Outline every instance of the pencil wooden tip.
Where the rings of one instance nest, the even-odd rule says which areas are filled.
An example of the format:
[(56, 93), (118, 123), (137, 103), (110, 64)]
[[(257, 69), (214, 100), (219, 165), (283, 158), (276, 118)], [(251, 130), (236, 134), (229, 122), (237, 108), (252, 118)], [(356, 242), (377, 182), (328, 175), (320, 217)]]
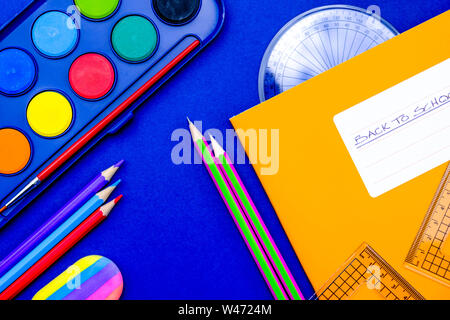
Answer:
[(121, 181), (120, 179), (113, 184), (107, 187), (101, 191), (96, 194), (98, 197), (104, 201), (106, 201), (114, 190), (115, 190), (118, 185), (119, 185)]
[(189, 122), (189, 126), (192, 138), (194, 142), (195, 142), (199, 140), (203, 139), (203, 136), (196, 126), (191, 122)]
[(4, 212), (7, 208), (7, 206), (5, 206), (0, 209), (0, 213)]
[(100, 209), (104, 217), (108, 216), (116, 204), (122, 197), (122, 195), (119, 196), (113, 200), (102, 206)]
[(215, 156), (218, 157), (222, 155), (224, 155), (225, 151), (224, 150), (220, 145), (214, 138), (214, 137), (210, 135), (209, 138), (210, 136), (211, 145)]
[(192, 123), (190, 119), (188, 118), (190, 117), (186, 117), (187, 120), (189, 125), (193, 124)]
[(106, 179), (105, 180), (109, 182), (118, 170), (120, 167), (124, 162), (124, 160), (121, 160), (121, 161), (102, 172), (102, 176)]

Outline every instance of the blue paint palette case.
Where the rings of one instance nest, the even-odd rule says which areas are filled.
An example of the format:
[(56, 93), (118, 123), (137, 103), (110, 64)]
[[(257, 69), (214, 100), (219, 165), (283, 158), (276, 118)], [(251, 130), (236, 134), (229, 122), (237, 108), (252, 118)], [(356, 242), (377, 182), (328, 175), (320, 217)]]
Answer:
[(46, 1), (34, 1), (0, 31), (0, 207), (38, 173), (71, 146), (82, 136), (110, 115), (112, 111), (125, 102), (134, 103), (126, 111), (55, 172), (52, 176), (21, 200), (0, 215), (0, 227), (4, 225), (82, 155), (105, 136), (116, 131), (132, 117), (134, 109), (215, 37), (223, 24), (224, 12), (222, 0), (50, 0)]

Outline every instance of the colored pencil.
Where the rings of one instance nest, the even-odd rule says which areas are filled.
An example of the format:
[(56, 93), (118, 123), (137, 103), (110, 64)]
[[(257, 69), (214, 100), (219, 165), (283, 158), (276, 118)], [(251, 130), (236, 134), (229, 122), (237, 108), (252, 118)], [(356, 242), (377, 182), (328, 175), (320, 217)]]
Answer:
[(199, 40), (195, 40), (169, 63), (137, 90), (120, 104), (105, 117), (82, 136), (59, 156), (46, 167), (22, 189), (8, 202), (0, 209), (0, 214), (4, 211), (47, 178), (63, 164), (107, 127), (110, 124), (116, 119), (148, 90), (160, 80), (201, 44)]
[(211, 145), (216, 159), (218, 160), (218, 165), (229, 184), (233, 192), (258, 238), (267, 256), (270, 260), (273, 266), (291, 299), (296, 300), (304, 300), (304, 297), (286, 263), (274, 241), (253, 201), (243, 183), (230, 159), (225, 151), (211, 135), (210, 137)]
[(27, 254), (40, 242), (52, 232), (69, 216), (78, 210), (86, 201), (92, 197), (105, 186), (110, 182), (112, 178), (124, 161), (122, 159), (121, 161), (100, 173), (91, 181), (76, 195), (32, 234), (16, 248), (5, 258), (0, 263), (0, 276), (1, 276)]
[(225, 179), (217, 165), (213, 155), (205, 139), (192, 122), (188, 119), (191, 133), (196, 149), (200, 154), (205, 165), (231, 215), (233, 219), (256, 263), (274, 298), (278, 300), (287, 300), (288, 297), (284, 289), (270, 263), (261, 247), (244, 214)]
[(115, 205), (122, 197), (122, 194), (120, 196), (99, 208), (86, 219), (71, 232), (23, 274), (3, 291), (0, 294), (0, 300), (11, 300), (16, 296), (63, 255), (106, 218), (109, 214)]
[(71, 216), (54, 231), (40, 243), (29, 253), (0, 278), (0, 292), (4, 290), (27, 270), (66, 236), (91, 214), (100, 207), (104, 203), (120, 182), (120, 180), (114, 184), (93, 196), (91, 199)]

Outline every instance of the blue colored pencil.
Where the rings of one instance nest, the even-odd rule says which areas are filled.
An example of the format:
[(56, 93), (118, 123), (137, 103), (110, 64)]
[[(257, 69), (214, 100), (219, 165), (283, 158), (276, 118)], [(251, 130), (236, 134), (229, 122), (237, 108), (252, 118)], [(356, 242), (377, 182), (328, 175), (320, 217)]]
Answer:
[(105, 203), (105, 202), (120, 182), (120, 180), (95, 195), (45, 239), (39, 244), (28, 254), (8, 271), (7, 273), (0, 278), (0, 292), (4, 291), (8, 286), (16, 280), (40, 259), (87, 218), (92, 213)]
[(0, 277), (10, 269), (52, 232), (65, 220), (76, 211), (91, 198), (111, 181), (112, 178), (123, 162), (122, 160), (99, 174), (91, 181), (76, 195), (40, 227), (0, 262)]

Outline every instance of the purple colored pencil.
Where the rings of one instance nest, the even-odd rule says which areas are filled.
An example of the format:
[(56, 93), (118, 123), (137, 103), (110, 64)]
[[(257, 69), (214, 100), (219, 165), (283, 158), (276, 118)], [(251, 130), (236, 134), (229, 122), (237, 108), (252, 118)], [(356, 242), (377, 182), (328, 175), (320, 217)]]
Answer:
[(122, 159), (121, 161), (102, 172), (90, 182), (76, 195), (39, 228), (15, 249), (4, 259), (0, 263), (0, 277), (19, 261), (27, 254), (38, 244), (50, 234), (67, 218), (75, 212), (99, 191), (105, 186), (107, 185), (124, 161)]

